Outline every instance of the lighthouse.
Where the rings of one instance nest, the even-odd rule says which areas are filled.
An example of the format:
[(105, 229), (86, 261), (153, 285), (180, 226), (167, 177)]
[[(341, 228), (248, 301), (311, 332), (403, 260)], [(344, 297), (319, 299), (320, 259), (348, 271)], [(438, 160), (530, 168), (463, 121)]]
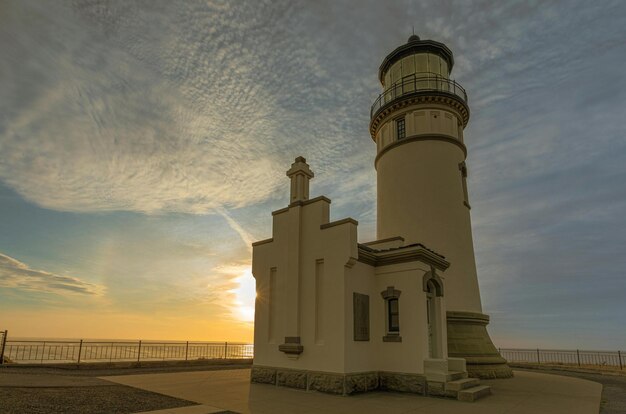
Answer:
[(375, 167), (377, 174), (377, 240), (401, 236), (405, 245), (421, 243), (442, 254), (451, 264), (444, 276), (446, 292), (447, 346), (449, 357), (465, 358), (470, 375), (485, 378), (502, 378), (511, 376), (512, 372), (493, 344), (486, 329), (489, 319), (482, 310), (474, 253), (470, 215), (471, 207), (467, 184), (468, 168), (466, 164), (467, 150), (464, 134), (470, 115), (467, 93), (461, 85), (449, 77), (455, 62), (452, 51), (442, 43), (412, 35), (405, 44), (398, 47), (385, 57), (377, 74), (383, 90), (371, 108), (370, 134), (376, 145)]
[(330, 221), (330, 197), (309, 195), (311, 180), (316, 176), (304, 157), (298, 155), (285, 174), (289, 179), (290, 196), (287, 206), (272, 212), (272, 237), (253, 243), (252, 273), (256, 281), (254, 360), (251, 382), (347, 395), (374, 390), (389, 390), (470, 401), (490, 395), (490, 386), (480, 384), (479, 378), (507, 378), (513, 374), (490, 340), (486, 328), (490, 318), (482, 312), (472, 240), (463, 131), (470, 117), (466, 91), (448, 76), (454, 64), (452, 52), (441, 43), (410, 36), (409, 41), (386, 56), (378, 73), (383, 90), (371, 109), (370, 133), (377, 150), (376, 160), (378, 204), (377, 240), (359, 242), (357, 221), (351, 218)]

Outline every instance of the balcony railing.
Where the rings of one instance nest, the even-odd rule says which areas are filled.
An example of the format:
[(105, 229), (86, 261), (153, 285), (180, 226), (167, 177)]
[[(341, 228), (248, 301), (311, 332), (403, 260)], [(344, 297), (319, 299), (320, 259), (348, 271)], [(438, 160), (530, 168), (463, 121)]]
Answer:
[(457, 82), (435, 74), (420, 74), (409, 76), (394, 84), (379, 96), (371, 107), (370, 117), (372, 118), (387, 104), (399, 98), (413, 94), (418, 94), (424, 92), (436, 92), (450, 94), (460, 99), (463, 103), (467, 104), (467, 92)]

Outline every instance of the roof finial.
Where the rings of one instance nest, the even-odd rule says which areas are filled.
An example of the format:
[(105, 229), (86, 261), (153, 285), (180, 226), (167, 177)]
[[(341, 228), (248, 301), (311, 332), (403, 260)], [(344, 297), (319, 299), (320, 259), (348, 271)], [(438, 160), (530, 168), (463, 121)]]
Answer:
[(413, 24), (412, 27), (412, 34), (415, 35), (414, 26)]
[(314, 174), (310, 169), (304, 157), (298, 156), (292, 164), (291, 167), (286, 174), (291, 180), (290, 204), (299, 201), (305, 201), (309, 199), (309, 180), (313, 178)]

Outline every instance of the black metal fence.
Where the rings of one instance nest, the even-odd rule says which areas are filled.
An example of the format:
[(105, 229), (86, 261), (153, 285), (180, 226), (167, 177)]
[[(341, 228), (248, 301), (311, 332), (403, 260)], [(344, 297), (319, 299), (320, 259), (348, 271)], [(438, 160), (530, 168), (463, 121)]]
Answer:
[(70, 363), (103, 362), (133, 362), (150, 361), (183, 360), (222, 359), (253, 359), (253, 345), (245, 343), (213, 342), (197, 342), (193, 341), (177, 342), (131, 341), (91, 341), (87, 340), (69, 341), (30, 341), (6, 340), (4, 351), (5, 363)]
[(622, 351), (601, 351), (579, 350), (556, 350), (534, 349), (503, 349), (499, 349), (501, 356), (511, 363), (546, 364), (555, 365), (564, 365), (594, 368), (611, 368), (623, 370), (626, 365), (626, 354)]
[(8, 331), (4, 330), (5, 331), (0, 331), (0, 364), (3, 364), (5, 359), (4, 357), (4, 353), (6, 344)]
[(373, 118), (382, 107), (396, 99), (406, 95), (423, 92), (441, 92), (453, 95), (462, 100), (465, 104), (468, 101), (467, 94), (464, 88), (455, 81), (436, 74), (423, 73), (425, 74), (410, 75), (395, 83), (388, 88), (376, 99), (371, 108), (370, 116)]

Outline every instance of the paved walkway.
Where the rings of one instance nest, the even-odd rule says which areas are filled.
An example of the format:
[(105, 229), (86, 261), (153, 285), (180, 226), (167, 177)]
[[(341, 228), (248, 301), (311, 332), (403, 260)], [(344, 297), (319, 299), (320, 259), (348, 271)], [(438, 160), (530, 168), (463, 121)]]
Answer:
[[(81, 369), (39, 366), (10, 366), (0, 365), (0, 414), (96, 414), (127, 413), (188, 406), (197, 406), (195, 402), (183, 400), (169, 396), (96, 378), (95, 376), (157, 373), (222, 369), (233, 369), (239, 367), (210, 364), (206, 365), (193, 364), (189, 365), (178, 364), (174, 365), (156, 366), (147, 366), (135, 368), (119, 368), (114, 366), (93, 368), (82, 365)], [(197, 414), (190, 412), (186, 414)]]
[(620, 374), (616, 374), (612, 372), (578, 372), (569, 370), (565, 371), (553, 368), (554, 369), (545, 370), (541, 367), (530, 371), (535, 372), (543, 372), (547, 374), (567, 376), (579, 378), (597, 382), (603, 385), (602, 394), (602, 399), (600, 409), (600, 414), (622, 414), (626, 413), (626, 375)]
[(259, 384), (249, 384), (249, 369), (229, 371), (216, 371), (101, 377), (110, 381), (200, 403), (200, 406), (154, 411), (153, 414), (204, 414), (228, 411), (240, 413), (295, 413), (301, 414), (314, 413), (411, 413), (438, 414), (452, 412), (460, 414), (543, 414), (598, 414), (602, 385), (595, 382), (568, 377), (516, 370), (514, 379), (482, 381), (492, 386), (493, 395), (474, 403), (465, 403), (452, 400), (429, 398), (409, 394), (377, 392), (345, 397)]

